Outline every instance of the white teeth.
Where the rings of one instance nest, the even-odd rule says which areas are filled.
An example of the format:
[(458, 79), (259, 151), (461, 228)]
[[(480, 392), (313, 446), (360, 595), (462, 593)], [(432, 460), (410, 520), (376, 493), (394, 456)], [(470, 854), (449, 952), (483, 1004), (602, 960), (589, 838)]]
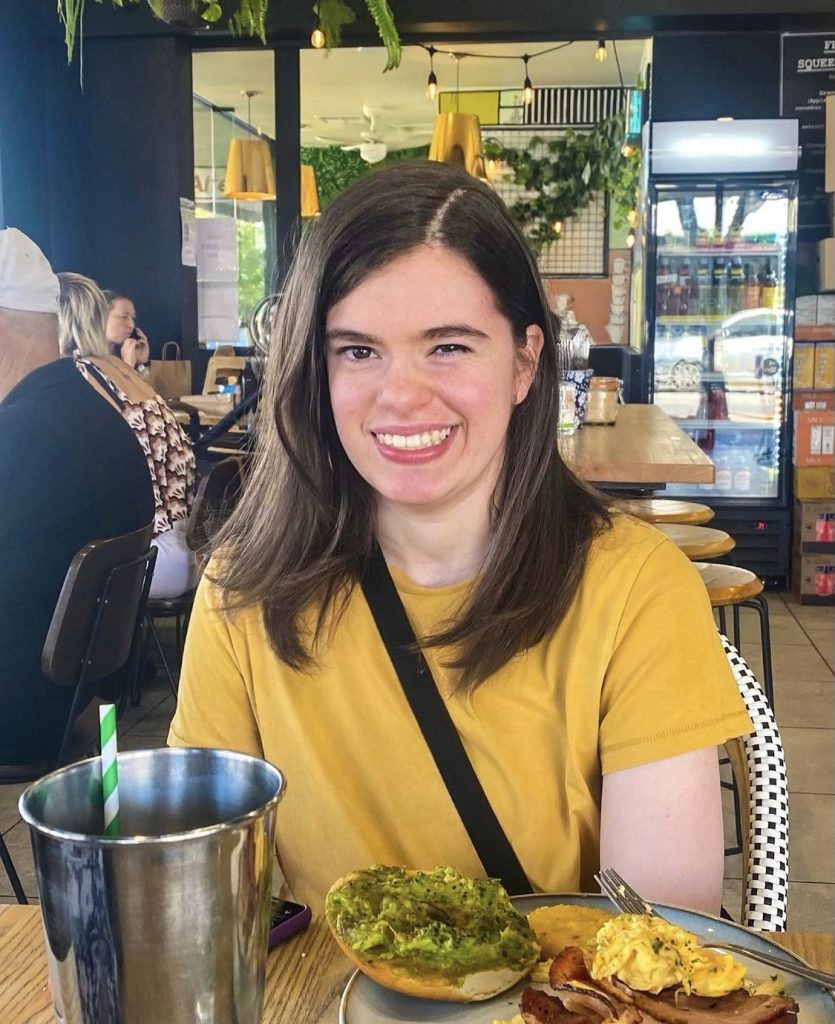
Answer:
[(400, 449), (421, 449), (439, 445), (451, 434), (453, 428), (449, 427), (438, 430), (409, 435), (389, 434), (378, 434), (377, 437), (384, 445)]

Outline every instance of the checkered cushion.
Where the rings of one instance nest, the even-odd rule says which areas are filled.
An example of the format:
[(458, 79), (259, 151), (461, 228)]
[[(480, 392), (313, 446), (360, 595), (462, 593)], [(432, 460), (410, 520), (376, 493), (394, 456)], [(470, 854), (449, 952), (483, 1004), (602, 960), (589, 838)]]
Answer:
[(785, 757), (774, 714), (760, 685), (743, 658), (725, 636), (720, 634), (724, 648), (754, 727), (754, 732), (744, 738), (750, 794), (750, 818), (748, 824), (747, 864), (743, 865), (745, 890), (743, 924), (758, 931), (782, 931), (786, 928), (788, 889), (788, 795)]

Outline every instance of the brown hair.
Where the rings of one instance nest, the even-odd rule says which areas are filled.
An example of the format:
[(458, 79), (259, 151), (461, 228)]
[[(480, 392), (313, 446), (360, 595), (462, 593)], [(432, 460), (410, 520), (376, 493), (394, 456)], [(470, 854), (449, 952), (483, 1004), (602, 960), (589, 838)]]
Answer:
[[(258, 419), (259, 434), (253, 468), (241, 501), (216, 541), (224, 554), (216, 571), (227, 609), (261, 604), (270, 640), (279, 657), (294, 668), (309, 666), (329, 611), (339, 613), (359, 580), (374, 543), (374, 494), (349, 461), (338, 438), (330, 404), (325, 356), (326, 312), (376, 270), (420, 245), (442, 245), (466, 259), (490, 288), (521, 349), (528, 325), (537, 324), (546, 336), (536, 378), (527, 398), (514, 409), (509, 425), (505, 457), (494, 496), (491, 539), (483, 567), (457, 620), (424, 644), (453, 648), (463, 687), (472, 688), (485, 680), (517, 653), (533, 645), (558, 626), (577, 591), (593, 537), (610, 522), (604, 500), (575, 477), (558, 455), (556, 429), (559, 374), (554, 333), (536, 264), (506, 206), (489, 187), (456, 167), (434, 162), (403, 163), (360, 179), (330, 204), (302, 242), (281, 297), (269, 353)], [(302, 614), (312, 605), (319, 605), (314, 636), (303, 635)]]

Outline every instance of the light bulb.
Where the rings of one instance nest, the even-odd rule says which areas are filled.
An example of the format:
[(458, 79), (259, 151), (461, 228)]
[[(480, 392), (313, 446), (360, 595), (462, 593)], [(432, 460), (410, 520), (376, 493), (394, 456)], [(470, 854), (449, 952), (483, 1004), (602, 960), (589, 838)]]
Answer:
[(552, 229), (556, 236), (561, 235), (563, 227), (563, 222), (560, 220), (556, 220), (552, 225)]
[(426, 92), (427, 97), (431, 100), (435, 100), (438, 93), (438, 82), (437, 77), (434, 71), (430, 71), (427, 81)]
[(601, 63), (607, 60), (608, 56), (605, 40), (601, 39), (598, 43), (597, 49), (595, 53), (595, 59)]
[(621, 153), (623, 157), (628, 158), (634, 153), (634, 147), (627, 142), (625, 142), (621, 148)]
[(636, 240), (636, 235), (634, 229), (630, 227), (630, 229), (626, 236), (625, 243), (628, 248), (633, 248), (635, 244)]
[(318, 26), (311, 32), (310, 42), (312, 46), (317, 49), (321, 49), (325, 47), (326, 43), (325, 35), (321, 28)]
[(637, 209), (633, 208), (628, 212), (627, 217), (627, 222), (630, 228), (634, 228), (638, 225), (639, 213)]
[(534, 95), (534, 89), (530, 78), (526, 76), (523, 86), (523, 93), (524, 103), (529, 106), (532, 103)]

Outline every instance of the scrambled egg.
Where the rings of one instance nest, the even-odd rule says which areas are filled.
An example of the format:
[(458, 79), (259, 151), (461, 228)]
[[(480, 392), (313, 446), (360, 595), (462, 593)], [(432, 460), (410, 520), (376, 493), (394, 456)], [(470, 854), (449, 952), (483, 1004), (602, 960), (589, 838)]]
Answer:
[(541, 947), (541, 958), (552, 958), (570, 946), (586, 947), (596, 934), (603, 924), (613, 919), (613, 914), (605, 910), (583, 905), (560, 904), (545, 906), (535, 909), (527, 917)]
[(623, 914), (607, 923), (599, 930), (591, 945), (593, 955), (591, 973), (595, 979), (607, 979), (615, 976), (631, 987), (646, 992), (657, 993), (668, 987), (681, 987), (685, 992), (705, 996), (721, 996), (742, 986), (746, 968), (730, 956), (698, 946), (696, 936), (662, 919), (648, 915), (633, 915)]

